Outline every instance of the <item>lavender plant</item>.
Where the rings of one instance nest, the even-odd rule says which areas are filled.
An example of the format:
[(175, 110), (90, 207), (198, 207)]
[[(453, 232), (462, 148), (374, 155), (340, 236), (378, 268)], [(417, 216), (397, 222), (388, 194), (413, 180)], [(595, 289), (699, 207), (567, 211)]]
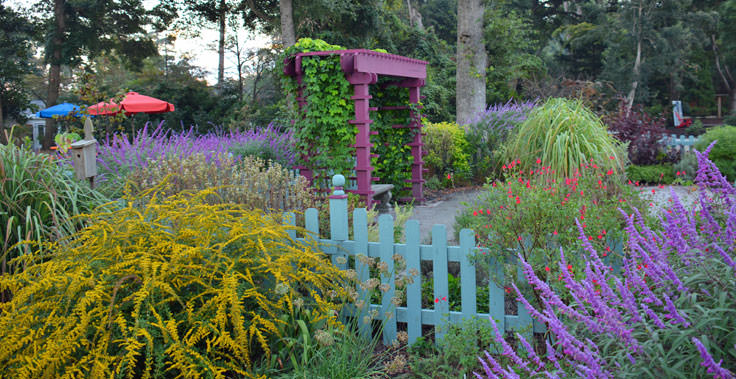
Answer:
[[(546, 324), (549, 332), (544, 347), (536, 351), (520, 334), (516, 335), (523, 348), (514, 349), (495, 328), (496, 340), (502, 347), (501, 357), (486, 353), (480, 360), (487, 378), (550, 377), (618, 378), (623, 377), (695, 377), (736, 378), (736, 265), (734, 261), (736, 245), (736, 191), (708, 157), (712, 144), (702, 153), (696, 153), (699, 165), (696, 180), (700, 190), (699, 207), (687, 211), (673, 191), (673, 205), (660, 216), (661, 229), (651, 228), (637, 210), (627, 215), (628, 251), (623, 260), (621, 275), (617, 274), (605, 263), (579, 227), (582, 244), (589, 258), (582, 275), (570, 271), (564, 252), (560, 249), (559, 266), (567, 293), (563, 296), (574, 300), (567, 302), (546, 281), (535, 274), (531, 265), (520, 256), (526, 278), (543, 297), (543, 309), (534, 309), (514, 285), (518, 298), (536, 319)], [(511, 362), (504, 367), (499, 361)]]
[(184, 159), (196, 155), (204, 155), (207, 162), (220, 166), (220, 157), (231, 155), (228, 149), (248, 144), (257, 144), (270, 150), (273, 159), (287, 166), (292, 166), (294, 162), (293, 136), (291, 131), (281, 132), (273, 123), (264, 128), (257, 128), (245, 131), (232, 131), (228, 132), (218, 131), (196, 136), (193, 128), (180, 133), (173, 133), (161, 123), (152, 131), (149, 123), (131, 140), (125, 136), (116, 134), (103, 140), (99, 146), (98, 163), (100, 174), (99, 181), (104, 192), (112, 196), (118, 196), (130, 173), (147, 168), (151, 163), (173, 157)]
[(482, 111), (475, 114), (468, 122), (466, 126), (466, 137), (470, 145), (473, 173), (475, 178), (483, 178), (498, 171), (500, 165), (494, 155), (496, 150), (506, 139), (510, 131), (522, 123), (535, 105), (536, 101), (517, 102), (512, 99), (504, 104), (495, 104)]

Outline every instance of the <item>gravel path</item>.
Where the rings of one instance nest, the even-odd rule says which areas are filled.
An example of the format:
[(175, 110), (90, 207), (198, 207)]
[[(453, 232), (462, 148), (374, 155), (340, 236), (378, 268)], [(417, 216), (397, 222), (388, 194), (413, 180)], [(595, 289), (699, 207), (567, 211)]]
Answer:
[[(455, 216), (466, 207), (461, 203), (473, 204), (483, 192), (483, 189), (472, 189), (446, 195), (442, 200), (432, 201), (420, 206), (415, 206), (411, 220), (418, 220), (420, 224), (421, 242), (427, 244), (431, 243), (431, 229), (434, 224), (446, 224), (448, 242), (454, 245), (458, 244), (454, 237)], [(671, 190), (675, 192), (683, 204), (689, 208), (698, 198), (696, 187), (690, 186), (643, 186), (637, 188), (641, 196), (652, 203), (655, 212), (666, 206), (671, 198)]]

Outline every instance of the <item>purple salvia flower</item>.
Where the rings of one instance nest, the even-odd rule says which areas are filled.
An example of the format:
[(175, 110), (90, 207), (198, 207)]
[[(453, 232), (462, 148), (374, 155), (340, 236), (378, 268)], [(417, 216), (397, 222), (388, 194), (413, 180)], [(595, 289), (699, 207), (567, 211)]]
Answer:
[(720, 379), (731, 379), (736, 378), (736, 375), (730, 371), (726, 369), (721, 367), (723, 360), (720, 360), (717, 364), (702, 343), (698, 338), (693, 337), (692, 340), (699, 352), (703, 361), (701, 364), (702, 366), (707, 368), (707, 372), (713, 374), (715, 378)]
[(673, 320), (672, 323), (675, 324), (682, 324), (683, 327), (687, 327), (691, 324), (681, 316), (676, 307), (669, 296), (665, 293), (663, 296), (665, 301), (664, 309), (669, 313), (664, 316)]

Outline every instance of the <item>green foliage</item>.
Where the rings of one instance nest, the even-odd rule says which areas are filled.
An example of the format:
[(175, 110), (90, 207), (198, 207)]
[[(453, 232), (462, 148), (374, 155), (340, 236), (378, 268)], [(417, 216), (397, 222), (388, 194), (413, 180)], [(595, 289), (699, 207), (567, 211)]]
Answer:
[(607, 131), (605, 126), (598, 117), (585, 107), (581, 101), (561, 98), (552, 98), (532, 110), (526, 120), (512, 132), (504, 147), (505, 162), (519, 161), (519, 169), (529, 171), (538, 159), (555, 169), (549, 173), (556, 178), (572, 177), (582, 167), (591, 162), (597, 162), (602, 168), (611, 169), (617, 174), (622, 172), (625, 155), (620, 145)]
[(461, 182), (469, 180), (471, 176), (471, 170), (469, 162), (470, 156), (468, 153), (469, 145), (465, 137), (465, 130), (453, 122), (442, 122), (440, 123), (427, 123), (424, 128), (426, 135), (423, 140), (427, 154), (424, 158), (426, 166), (429, 170), (428, 176), (435, 176), (446, 177), (448, 174), (456, 180)]
[[(44, 243), (64, 239), (86, 224), (85, 218), (80, 216), (106, 201), (102, 195), (91, 189), (85, 182), (74, 179), (72, 172), (63, 169), (52, 160), (52, 156), (41, 154), (10, 144), (0, 146), (0, 240), (2, 259), (2, 273), (18, 271), (19, 266), (7, 263), (13, 258), (37, 248), (39, 253), (45, 253)], [(27, 243), (17, 244), (24, 241), (34, 244), (29, 246)]]
[(511, 98), (518, 98), (520, 95), (518, 86), (520, 82), (545, 72), (544, 64), (537, 53), (537, 42), (534, 37), (534, 32), (528, 19), (500, 2), (495, 2), (485, 6), (484, 38), (486, 50), (488, 54), (488, 66), (486, 70), (487, 89), (486, 98), (488, 103), (504, 102)]
[(487, 319), (472, 318), (464, 320), (460, 323), (451, 325), (444, 337), (436, 346), (430, 341), (423, 337), (417, 340), (409, 349), (409, 365), (415, 377), (424, 378), (444, 378), (470, 376), (474, 372), (481, 372), (482, 368), (477, 358), (496, 344), (493, 337), (493, 331)]
[(5, 119), (9, 116), (20, 122), (25, 122), (25, 117), (22, 112), (29, 106), (30, 98), (30, 92), (24, 82), (24, 76), (33, 72), (34, 68), (31, 64), (34, 50), (31, 46), (32, 39), (35, 33), (33, 24), (28, 18), (3, 3), (0, 7), (0, 60), (4, 63), (0, 64), (0, 83), (4, 83), (0, 88), (0, 130), (3, 126)]
[[(461, 305), (461, 284), (460, 277), (448, 273), (448, 302), (450, 311), (455, 311), (459, 312), (462, 310)], [(423, 278), (422, 285), (422, 298), (421, 303), (423, 309), (434, 309), (434, 277)], [(489, 291), (479, 290), (476, 293), (476, 303), (479, 309), (481, 309), (489, 303)]]
[[(297, 104), (293, 103), (295, 113), (292, 118), (295, 122), (296, 149), (301, 152), (300, 163), (314, 169), (319, 176), (326, 178), (335, 173), (349, 174), (354, 166), (354, 148), (349, 147), (355, 142), (356, 127), (346, 122), (352, 118), (354, 106), (351, 100), (351, 85), (345, 78), (340, 65), (340, 57), (336, 55), (322, 57), (318, 56), (304, 57), (301, 64), (303, 72), (302, 83), (303, 97), (307, 100), (306, 108), (299, 111)], [(302, 38), (295, 45), (288, 48), (283, 55), (287, 58), (297, 53), (302, 52), (345, 49), (339, 46), (330, 45), (324, 41), (316, 39)], [(297, 93), (297, 84), (295, 78), (284, 76), (282, 83), (288, 94), (295, 97)]]
[[(410, 191), (404, 189), (407, 185), (407, 180), (411, 179), (411, 166), (413, 159), (411, 148), (408, 144), (414, 140), (415, 132), (408, 128), (394, 128), (395, 125), (409, 125), (412, 121), (409, 110), (386, 110), (372, 113), (371, 118), (375, 120), (371, 125), (371, 130), (379, 133), (370, 137), (373, 144), (372, 152), (379, 156), (371, 159), (371, 163), (375, 170), (372, 175), (380, 178), (381, 183), (389, 183), (394, 185), (393, 196), (399, 198), (411, 195)], [(395, 78), (387, 77), (381, 79), (373, 89), (371, 105), (377, 107), (408, 106), (408, 91), (404, 88), (392, 86), (381, 89), (381, 85)], [(412, 106), (417, 114), (420, 112), (416, 107)]]
[(21, 274), (0, 276), (0, 291), (7, 291), (13, 296), (10, 302), (0, 303), (0, 333), (4, 336), (0, 352), (0, 370), (9, 377), (61, 377), (68, 374), (89, 377), (253, 377), (252, 365), (278, 352), (274, 348), (279, 340), (289, 337), (282, 332), (287, 323), (283, 317), (298, 312), (309, 313), (311, 322), (339, 329), (336, 317), (343, 288), (349, 288), (344, 274), (333, 266), (314, 242), (291, 240), (280, 219), (239, 205), (207, 204), (206, 198), (217, 195), (212, 189), (193, 194), (184, 194), (162, 199), (155, 194), (141, 198), (125, 198), (119, 208), (91, 214), (91, 226), (73, 235), (66, 245), (50, 244), (53, 259), (44, 263), (29, 254), (18, 261), (31, 266)]
[(253, 140), (248, 141), (231, 146), (228, 150), (231, 153), (236, 157), (250, 157), (257, 158), (265, 162), (274, 162), (279, 164), (283, 167), (289, 167), (289, 163), (283, 156), (279, 161), (280, 154), (274, 150), (274, 147), (269, 144), (267, 140), (257, 140), (253, 139)]
[(250, 209), (259, 209), (267, 212), (305, 209), (313, 204), (313, 194), (308, 185), (305, 178), (283, 167), (275, 162), (269, 163), (257, 157), (244, 156), (237, 160), (232, 157), (220, 156), (210, 160), (202, 153), (183, 158), (173, 155), (158, 159), (143, 167), (135, 169), (126, 180), (139, 192), (159, 187), (157, 194), (169, 196), (188, 191), (200, 191), (211, 187), (216, 196), (206, 199), (211, 203), (235, 203)]
[(675, 179), (676, 174), (675, 169), (672, 164), (658, 164), (656, 165), (649, 165), (643, 166), (635, 165), (631, 165), (626, 168), (626, 175), (630, 181), (642, 184), (649, 184), (653, 185), (662, 184), (671, 184)]
[(645, 209), (642, 202), (629, 186), (625, 186), (623, 176), (592, 163), (583, 167), (581, 172), (570, 178), (554, 179), (547, 174), (551, 170), (543, 161), (534, 168), (534, 173), (517, 170), (518, 166), (512, 163), (507, 166), (509, 173), (506, 182), (497, 181), (486, 184), (486, 193), (456, 217), (455, 233), (465, 228), (473, 229), (477, 234), (478, 245), (485, 248), (474, 255), (477, 262), (487, 266), (493, 258), (507, 263), (506, 282), (496, 284), (505, 287), (515, 277), (517, 266), (514, 262), (518, 253), (529, 263), (540, 278), (544, 278), (554, 286), (558, 283), (559, 248), (564, 247), (566, 256), (575, 274), (583, 271), (586, 263), (585, 254), (579, 252), (582, 246), (577, 221), (591, 237), (590, 242), (611, 259), (616, 244), (624, 240), (624, 219), (619, 209), (627, 211), (636, 206), (640, 209)]
[(82, 137), (78, 133), (73, 132), (69, 133), (62, 133), (55, 135), (54, 140), (59, 151), (63, 154), (67, 152), (71, 147), (72, 143), (82, 139)]
[(727, 177), (730, 181), (736, 180), (736, 160), (733, 159), (736, 157), (736, 126), (723, 125), (723, 126), (709, 129), (705, 134), (701, 135), (694, 147), (699, 151), (704, 151), (711, 142), (718, 141), (712, 149), (710, 153), (709, 157), (717, 166), (723, 175)]
[(680, 160), (673, 166), (673, 170), (675, 170), (675, 174), (680, 181), (685, 182), (690, 182), (694, 181), (698, 167), (697, 158), (693, 152), (684, 152)]
[(724, 125), (736, 125), (736, 111), (733, 111), (725, 116), (723, 120)]

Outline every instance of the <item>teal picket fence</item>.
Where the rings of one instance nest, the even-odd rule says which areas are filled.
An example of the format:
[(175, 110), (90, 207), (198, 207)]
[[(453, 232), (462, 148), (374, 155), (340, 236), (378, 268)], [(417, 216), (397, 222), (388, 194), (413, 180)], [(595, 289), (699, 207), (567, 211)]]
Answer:
[[(360, 320), (370, 312), (377, 311), (379, 319), (383, 320), (383, 342), (388, 344), (396, 338), (399, 323), (405, 323), (411, 344), (422, 335), (423, 327), (429, 326), (434, 327), (435, 340), (440, 341), (450, 325), (475, 317), (481, 320), (488, 320), (490, 316), (497, 322), (500, 331), (513, 330), (531, 338), (532, 332), (544, 332), (544, 326), (532, 319), (524, 305), (517, 301), (517, 314), (504, 314), (506, 290), (495, 283), (504, 283), (504, 272), (502, 264), (492, 264), (488, 275), (493, 278), (486, 287), (479, 287), (476, 281), (478, 270), (471, 257), (478, 251), (473, 230), (464, 229), (459, 234), (459, 246), (448, 245), (445, 225), (435, 225), (432, 230), (432, 241), (430, 245), (421, 244), (419, 222), (410, 219), (404, 226), (404, 243), (394, 243), (394, 221), (391, 215), (383, 214), (378, 217), (379, 242), (369, 242), (367, 209), (355, 209), (352, 216), (352, 235), (349, 226), (347, 197), (341, 189), (345, 179), (334, 179), (336, 189), (329, 200), (330, 212), (330, 239), (320, 239), (320, 224), (317, 210), (312, 208), (304, 212), (304, 228), (311, 238), (318, 240), (335, 265), (344, 270), (350, 268), (355, 269), (360, 283), (369, 280), (369, 266), (359, 259), (347, 259), (362, 254), (386, 263), (390, 275), (381, 275), (381, 283), (389, 286), (389, 290), (383, 293), (380, 304), (371, 304), (356, 311)], [(396, 306), (390, 303), (396, 289), (394, 280), (400, 273), (394, 272), (394, 254), (399, 255), (406, 261), (406, 272), (420, 272), (405, 289), (406, 306)], [(431, 262), (431, 270), (433, 277), (433, 309), (422, 308), (422, 262)], [(459, 263), (460, 299), (450, 299), (448, 280), (448, 265), (452, 263)], [(477, 291), (488, 291), (489, 304), (477, 304)], [(450, 300), (460, 301), (461, 311), (450, 311)], [(368, 292), (356, 287), (360, 300), (368, 300)], [(296, 217), (293, 213), (287, 213), (286, 222), (294, 226)], [(291, 237), (295, 239), (305, 238), (292, 229)], [(523, 278), (520, 267), (518, 278)]]
[(691, 135), (687, 136), (683, 135), (678, 135), (673, 134), (663, 136), (662, 142), (669, 147), (687, 151), (691, 150), (694, 145), (698, 140), (698, 137)]

